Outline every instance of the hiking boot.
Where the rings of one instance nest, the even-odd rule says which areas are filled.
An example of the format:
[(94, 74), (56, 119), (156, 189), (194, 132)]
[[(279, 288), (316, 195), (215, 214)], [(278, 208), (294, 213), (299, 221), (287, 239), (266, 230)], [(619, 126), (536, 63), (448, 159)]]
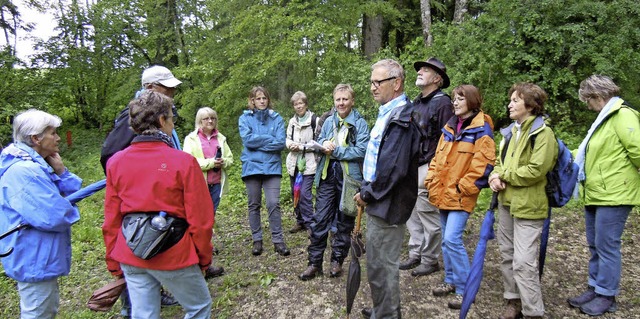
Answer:
[(455, 292), (455, 286), (452, 285), (447, 283), (440, 283), (437, 287), (432, 290), (433, 295), (436, 296), (444, 296)]
[(420, 265), (420, 258), (411, 258), (410, 256), (410, 258), (400, 263), (399, 268), (401, 270), (407, 270), (412, 269)]
[(521, 301), (520, 299), (508, 299), (503, 314), (498, 318), (500, 319), (518, 319), (523, 318)]
[(461, 309), (463, 299), (463, 295), (461, 294), (455, 294), (454, 298), (448, 302), (448, 308), (453, 309)]
[(439, 270), (439, 266), (437, 262), (431, 265), (421, 264), (411, 272), (411, 275), (415, 277), (421, 276), (425, 276), (438, 271)]
[(254, 241), (253, 243), (252, 254), (255, 256), (261, 255), (263, 251), (263, 243), (260, 239), (259, 241)]
[(331, 264), (330, 273), (330, 277), (338, 277), (342, 275), (343, 271), (341, 263), (337, 261), (332, 261)]
[(211, 265), (205, 271), (205, 279), (208, 279), (221, 276), (223, 275), (225, 270), (224, 269), (223, 267), (218, 267)]
[(303, 231), (307, 228), (304, 225), (300, 224), (296, 224), (294, 227), (289, 230), (289, 233), (296, 233), (302, 231)]
[(285, 243), (284, 242), (282, 243), (275, 243), (274, 246), (274, 251), (278, 253), (278, 254), (282, 256), (286, 256), (290, 255), (290, 251), (287, 247)]
[(178, 305), (178, 301), (173, 297), (171, 293), (162, 289), (161, 292), (161, 306), (164, 307), (173, 306)]
[(607, 312), (613, 312), (617, 311), (617, 304), (614, 296), (604, 296), (596, 293), (596, 297), (590, 301), (580, 306), (580, 311), (591, 316), (598, 316), (602, 315)]
[(589, 286), (587, 290), (581, 294), (577, 296), (570, 298), (567, 299), (567, 301), (570, 305), (572, 307), (579, 307), (588, 302), (592, 300), (596, 297), (596, 294), (594, 290), (594, 287)]
[(322, 276), (323, 273), (321, 268), (311, 265), (309, 265), (305, 271), (298, 276), (300, 280), (306, 281), (314, 278), (317, 276)]

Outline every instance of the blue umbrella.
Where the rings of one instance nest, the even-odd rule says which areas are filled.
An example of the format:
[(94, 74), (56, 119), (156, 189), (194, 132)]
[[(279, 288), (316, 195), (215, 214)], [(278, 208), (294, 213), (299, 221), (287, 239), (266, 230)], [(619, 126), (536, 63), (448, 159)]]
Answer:
[(97, 182), (91, 184), (65, 197), (71, 204), (75, 204), (81, 200), (89, 196), (102, 189), (106, 187), (106, 178)]
[(483, 277), (483, 270), (485, 254), (486, 254), (487, 241), (495, 238), (493, 227), (495, 219), (494, 212), (498, 204), (498, 200), (497, 199), (498, 193), (494, 191), (489, 209), (486, 213), (480, 229), (480, 235), (474, 255), (467, 280), (465, 285), (465, 289), (459, 317), (461, 319), (465, 319), (472, 303), (474, 302)]
[(541, 280), (544, 270), (544, 266), (546, 257), (547, 245), (548, 241), (550, 224), (551, 214), (551, 207), (549, 207), (548, 216), (545, 220), (541, 234), (540, 244), (539, 259), (539, 277)]
[[(65, 197), (71, 204), (75, 204), (81, 200), (89, 196), (102, 189), (106, 186), (106, 179), (96, 182), (85, 187)], [(30, 228), (31, 226), (27, 224), (20, 224), (0, 235), (0, 239), (2, 239), (17, 231)], [(5, 252), (0, 253), (0, 257), (5, 257), (13, 252), (13, 246)]]

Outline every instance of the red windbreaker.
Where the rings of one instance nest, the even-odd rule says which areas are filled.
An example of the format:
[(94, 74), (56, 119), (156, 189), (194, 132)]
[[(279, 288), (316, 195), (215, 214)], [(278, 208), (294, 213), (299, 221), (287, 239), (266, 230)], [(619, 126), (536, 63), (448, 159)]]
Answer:
[[(195, 158), (189, 154), (172, 148), (161, 142), (137, 142), (114, 155), (107, 164), (107, 180), (105, 200), (105, 219), (102, 227), (106, 249), (106, 259), (108, 270), (114, 275), (122, 274), (120, 263), (138, 267), (159, 270), (175, 270), (197, 264), (204, 270), (211, 264), (212, 252), (211, 238), (214, 219), (214, 207), (200, 168)], [(172, 216), (185, 219), (189, 225), (187, 232), (176, 245), (148, 260), (136, 257), (128, 247), (121, 230), (123, 216), (129, 213), (162, 211)]]

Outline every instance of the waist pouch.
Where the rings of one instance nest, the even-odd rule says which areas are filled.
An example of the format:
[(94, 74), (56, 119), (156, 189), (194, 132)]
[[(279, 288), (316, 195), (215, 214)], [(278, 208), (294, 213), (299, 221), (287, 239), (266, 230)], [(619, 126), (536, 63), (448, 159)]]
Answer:
[(170, 248), (180, 241), (184, 235), (188, 227), (188, 223), (183, 219), (166, 215), (167, 226), (162, 229), (157, 229), (151, 225), (152, 218), (158, 215), (158, 211), (148, 213), (131, 213), (124, 216), (122, 223), (122, 232), (129, 248), (138, 257), (147, 260), (162, 252)]

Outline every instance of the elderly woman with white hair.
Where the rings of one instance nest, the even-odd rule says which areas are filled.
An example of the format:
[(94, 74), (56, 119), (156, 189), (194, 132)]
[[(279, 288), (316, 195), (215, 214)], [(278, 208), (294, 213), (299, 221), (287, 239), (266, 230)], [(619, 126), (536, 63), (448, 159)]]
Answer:
[[(0, 250), (4, 252), (13, 246), (14, 252), (3, 258), (2, 262), (6, 275), (16, 280), (20, 298), (21, 318), (54, 318), (58, 312), (59, 298), (58, 277), (69, 274), (71, 262), (71, 225), (79, 220), (80, 216), (77, 208), (63, 197), (80, 189), (82, 182), (80, 178), (66, 169), (59, 154), (59, 137), (56, 130), (62, 123), (61, 118), (42, 111), (31, 109), (17, 115), (13, 122), (13, 143), (6, 147), (0, 155), (0, 231), (3, 232), (22, 224), (31, 226), (14, 233), (0, 242)], [(34, 249), (34, 243), (38, 243), (38, 248)]]

